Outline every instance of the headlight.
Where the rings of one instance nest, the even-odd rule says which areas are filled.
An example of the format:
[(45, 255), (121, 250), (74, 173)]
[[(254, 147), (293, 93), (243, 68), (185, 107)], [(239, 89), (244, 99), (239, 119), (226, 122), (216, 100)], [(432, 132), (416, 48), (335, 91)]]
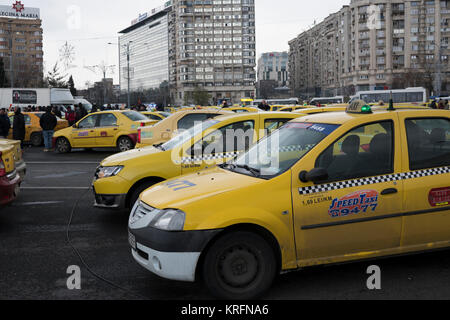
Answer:
[(184, 229), (185, 219), (185, 213), (179, 210), (171, 209), (166, 209), (157, 214), (150, 224), (150, 228), (151, 227), (161, 230), (168, 231), (181, 231)]
[(97, 175), (98, 179), (106, 178), (110, 177), (115, 176), (120, 172), (122, 171), (124, 167), (122, 166), (113, 166), (111, 167), (100, 167)]

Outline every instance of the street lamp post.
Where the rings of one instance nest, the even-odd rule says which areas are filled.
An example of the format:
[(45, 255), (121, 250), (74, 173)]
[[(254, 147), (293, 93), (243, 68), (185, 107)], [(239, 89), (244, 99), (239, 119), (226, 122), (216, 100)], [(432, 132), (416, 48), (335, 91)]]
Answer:
[[(132, 41), (128, 41), (128, 42), (126, 45), (122, 45), (122, 47), (126, 48), (127, 60), (127, 100), (128, 108), (132, 107), (131, 106), (130, 84), (130, 44), (134, 42)], [(108, 42), (110, 43), (107, 44), (112, 45), (118, 45), (120, 44)]]

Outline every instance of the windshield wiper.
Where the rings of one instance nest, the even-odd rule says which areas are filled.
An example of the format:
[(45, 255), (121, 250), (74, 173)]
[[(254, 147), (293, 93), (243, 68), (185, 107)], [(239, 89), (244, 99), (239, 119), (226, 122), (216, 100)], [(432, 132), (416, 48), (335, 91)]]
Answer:
[(154, 147), (163, 151), (166, 151), (164, 147), (163, 148), (163, 143), (159, 143), (161, 144), (157, 144), (152, 147)]
[(261, 170), (254, 168), (250, 167), (247, 165), (240, 165), (234, 164), (235, 168), (240, 168), (250, 172), (251, 173), (256, 177), (260, 177), (261, 175)]

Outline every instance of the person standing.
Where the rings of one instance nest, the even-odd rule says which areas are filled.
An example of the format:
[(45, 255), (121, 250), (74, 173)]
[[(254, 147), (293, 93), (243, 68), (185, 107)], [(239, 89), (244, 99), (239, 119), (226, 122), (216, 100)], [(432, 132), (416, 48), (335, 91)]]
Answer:
[(71, 127), (75, 124), (76, 116), (75, 112), (70, 108), (72, 107), (68, 107), (67, 110), (66, 115), (65, 113), (65, 118), (68, 122), (70, 127)]
[(54, 130), (57, 125), (57, 120), (56, 116), (52, 113), (52, 108), (48, 107), (46, 111), (42, 116), (40, 120), (40, 125), (43, 130), (43, 134), (44, 142), (45, 147), (44, 152), (48, 152), (51, 151), (52, 147), (52, 143), (54, 132)]
[(266, 100), (264, 100), (259, 104), (258, 108), (261, 110), (266, 111), (270, 111), (270, 105), (267, 104)]
[(5, 108), (2, 108), (0, 111), (0, 138), (2, 138), (6, 139), (9, 135), (9, 133), (11, 126), (10, 120), (8, 116)]
[(21, 147), (22, 149), (24, 145), (25, 133), (26, 129), (25, 128), (26, 124), (25, 123), (25, 118), (21, 111), (21, 107), (16, 107), (15, 109), (15, 113), (13, 121), (13, 139), (16, 140), (21, 141)]

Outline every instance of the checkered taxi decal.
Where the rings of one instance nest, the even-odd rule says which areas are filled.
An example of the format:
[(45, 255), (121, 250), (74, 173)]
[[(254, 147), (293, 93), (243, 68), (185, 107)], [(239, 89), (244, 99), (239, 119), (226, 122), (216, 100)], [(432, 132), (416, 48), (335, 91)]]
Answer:
[(442, 168), (437, 168), (404, 173), (380, 176), (375, 177), (358, 179), (339, 182), (321, 185), (312, 186), (299, 189), (300, 195), (305, 195), (332, 191), (336, 190), (349, 188), (376, 184), (380, 183), (397, 181), (406, 180), (430, 176), (446, 174), (450, 173), (450, 167), (440, 167)]

